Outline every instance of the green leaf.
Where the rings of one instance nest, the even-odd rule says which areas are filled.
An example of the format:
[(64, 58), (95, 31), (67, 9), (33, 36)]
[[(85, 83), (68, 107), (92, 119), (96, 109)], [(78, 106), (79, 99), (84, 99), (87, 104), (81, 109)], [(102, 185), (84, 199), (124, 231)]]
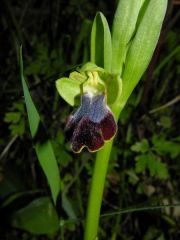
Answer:
[(137, 160), (135, 168), (136, 173), (141, 173), (145, 171), (147, 164), (147, 156), (149, 155), (144, 154), (142, 155), (140, 155), (136, 157), (136, 162)]
[(124, 106), (128, 98), (142, 76), (148, 65), (150, 61), (156, 46), (159, 37), (162, 24), (165, 14), (167, 6), (167, 0), (151, 0), (148, 5), (146, 10), (140, 22), (136, 33), (130, 45), (127, 55), (125, 63), (125, 67), (122, 78), (123, 82), (123, 89), (121, 97), (121, 105)]
[(120, 0), (115, 14), (113, 23), (112, 40), (112, 72), (116, 74), (121, 74), (122, 69), (125, 59), (128, 48), (128, 45), (134, 33), (138, 16), (141, 6), (143, 2), (142, 0), (136, 0), (138, 1), (132, 0)]
[(107, 21), (104, 15), (100, 12), (98, 12), (95, 17), (92, 28), (91, 37), (91, 61), (100, 67), (104, 68), (106, 71), (110, 72), (111, 70), (112, 52), (111, 39), (111, 35)]
[(21, 102), (14, 102), (13, 104), (13, 108), (18, 110), (19, 112), (24, 113), (24, 104)]
[(59, 164), (64, 167), (66, 167), (72, 160), (72, 156), (66, 151), (62, 149), (60, 149), (59, 153), (60, 159)]
[(166, 179), (168, 176), (168, 172), (166, 164), (162, 162), (161, 161), (158, 157), (152, 154), (143, 154), (136, 157), (136, 165), (135, 169), (136, 173), (143, 173), (146, 169), (149, 170), (150, 175), (151, 177), (155, 176), (161, 179)]
[(35, 136), (37, 132), (40, 121), (40, 117), (34, 104), (31, 97), (26, 83), (23, 74), (23, 67), (22, 52), (22, 48), (20, 48), (20, 66), (21, 78), (25, 100), (28, 116), (29, 124), (32, 137), (36, 137)]
[[(44, 142), (42, 143), (41, 144), (42, 140), (38, 139), (38, 130), (39, 124), (43, 128), (42, 123), (40, 124), (40, 117), (38, 112), (33, 102), (31, 97), (25, 80), (23, 74), (23, 68), (22, 51), (22, 47), (20, 47), (20, 66), (21, 78), (23, 89), (25, 100), (27, 111), (29, 123), (31, 134), (33, 138), (36, 142), (35, 143), (35, 148), (38, 159), (41, 166), (47, 178), (51, 191), (52, 197), (55, 204), (58, 195), (60, 191), (60, 177), (59, 170), (55, 156), (52, 146), (51, 142), (47, 139), (43, 139)], [(43, 129), (43, 134), (44, 132), (45, 134), (45, 129)]]
[(19, 122), (19, 121), (21, 117), (21, 113), (19, 112), (8, 112), (10, 113), (6, 113), (4, 120), (4, 121), (8, 123), (11, 122), (15, 123)]
[(11, 131), (12, 135), (16, 135), (16, 134), (20, 136), (22, 136), (24, 134), (25, 130), (25, 123), (24, 119), (22, 119), (16, 124), (11, 124), (9, 127), (9, 128)]
[(58, 231), (59, 227), (59, 223), (58, 216), (53, 206), (53, 205), (48, 197), (41, 197), (43, 198), (36, 199), (29, 204), (23, 208), (15, 212), (12, 216), (12, 223), (13, 227), (19, 228), (25, 230), (34, 234), (45, 234), (52, 235), (56, 233)]
[(164, 155), (169, 154), (173, 159), (177, 157), (180, 153), (179, 143), (178, 143), (164, 139), (163, 137), (159, 137), (155, 135), (154, 134), (152, 141), (153, 139), (153, 145), (154, 143), (153, 149), (160, 155)]
[(65, 194), (63, 194), (62, 197), (62, 206), (65, 211), (67, 214), (69, 218), (71, 218), (76, 219), (77, 218), (75, 213), (71, 202)]
[(149, 144), (147, 139), (144, 139), (140, 142), (136, 142), (132, 147), (131, 145), (131, 150), (136, 152), (140, 152), (144, 153), (148, 151), (149, 149)]
[(153, 175), (154, 177), (156, 173), (158, 176), (157, 168), (157, 164), (159, 160), (153, 155), (152, 154), (148, 154), (147, 157), (147, 167), (150, 173), (151, 178)]
[(167, 179), (169, 175), (168, 172), (167, 165), (164, 163), (160, 161), (157, 161), (157, 171), (156, 169), (158, 177), (161, 179)]

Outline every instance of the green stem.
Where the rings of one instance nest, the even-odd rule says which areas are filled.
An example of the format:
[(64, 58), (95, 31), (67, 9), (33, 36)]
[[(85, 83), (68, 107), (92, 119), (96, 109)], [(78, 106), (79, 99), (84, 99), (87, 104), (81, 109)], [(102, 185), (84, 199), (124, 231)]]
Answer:
[(87, 217), (86, 216), (85, 233), (84, 240), (95, 240), (97, 235), (99, 221), (100, 211), (101, 206), (104, 187), (107, 169), (111, 150), (113, 141), (111, 141), (106, 143), (105, 147), (97, 153), (92, 180), (91, 185), (90, 193), (88, 202)]
[[(108, 165), (111, 151), (113, 143), (113, 139), (105, 144), (104, 148), (97, 153), (95, 163), (94, 170), (92, 178), (91, 187), (88, 202), (87, 217), (86, 215), (85, 231), (84, 240), (93, 240), (97, 239), (97, 235), (99, 222), (100, 212), (102, 201), (103, 193)], [(116, 106), (114, 106), (112, 110), (114, 113), (116, 119), (118, 119), (118, 117), (120, 113), (120, 108)]]

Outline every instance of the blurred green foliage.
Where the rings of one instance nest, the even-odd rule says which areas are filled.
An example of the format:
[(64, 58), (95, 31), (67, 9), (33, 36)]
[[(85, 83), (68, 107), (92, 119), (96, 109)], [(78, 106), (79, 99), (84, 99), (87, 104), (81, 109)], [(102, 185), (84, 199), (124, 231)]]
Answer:
[(23, 135), (25, 131), (25, 113), (24, 104), (20, 102), (15, 102), (14, 104), (13, 102), (11, 109), (10, 107), (10, 111), (5, 114), (4, 121), (5, 122), (9, 124), (9, 129), (11, 133), (12, 136), (16, 135), (23, 136)]

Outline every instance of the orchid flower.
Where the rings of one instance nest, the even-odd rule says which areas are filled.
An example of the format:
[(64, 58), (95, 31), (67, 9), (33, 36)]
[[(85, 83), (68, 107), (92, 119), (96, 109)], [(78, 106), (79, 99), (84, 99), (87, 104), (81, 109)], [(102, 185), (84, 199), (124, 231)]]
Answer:
[(70, 115), (66, 125), (65, 130), (70, 139), (73, 151), (79, 153), (86, 146), (90, 152), (98, 151), (104, 145), (105, 141), (110, 140), (116, 134), (117, 126), (114, 117), (110, 109), (106, 103), (106, 97), (104, 93), (93, 96), (92, 94), (86, 93), (81, 96), (81, 105), (74, 114)]
[[(79, 96), (81, 100), (80, 105), (74, 113), (70, 115), (67, 121), (65, 128), (65, 132), (67, 136), (71, 143), (71, 147), (74, 153), (79, 153), (85, 146), (90, 152), (94, 152), (98, 150), (103, 147), (106, 141), (110, 140), (114, 137), (117, 130), (117, 124), (109, 105), (112, 105), (112, 103), (117, 97), (120, 92), (121, 94), (121, 79), (107, 72), (103, 69), (91, 63), (86, 63), (79, 71), (73, 72), (70, 74), (69, 78), (62, 78), (58, 80), (56, 84), (57, 88), (60, 92), (61, 96), (71, 105), (75, 105), (75, 98)], [(64, 82), (74, 83), (76, 87), (74, 92), (70, 96), (63, 90), (63, 86)], [(111, 82), (111, 87), (109, 87), (109, 82)]]

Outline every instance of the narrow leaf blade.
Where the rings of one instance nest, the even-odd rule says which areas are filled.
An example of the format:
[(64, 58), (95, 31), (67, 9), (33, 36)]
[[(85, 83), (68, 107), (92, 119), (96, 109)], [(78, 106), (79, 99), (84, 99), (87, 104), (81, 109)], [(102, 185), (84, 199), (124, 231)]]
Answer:
[(22, 46), (20, 49), (20, 66), (21, 80), (23, 88), (24, 98), (25, 96), (25, 101), (27, 109), (29, 124), (32, 137), (36, 137), (35, 136), (37, 132), (40, 121), (40, 117), (34, 104), (31, 97), (26, 83), (23, 74), (23, 68), (22, 51)]
[(132, 91), (137, 84), (140, 79), (145, 71), (150, 61), (158, 41), (162, 25), (166, 10), (167, 6), (167, 0), (151, 0), (148, 5), (143, 17), (139, 25), (135, 36), (128, 51), (125, 63), (125, 67), (122, 78), (123, 80), (123, 89), (121, 97), (121, 104), (124, 106), (126, 102)]
[(121, 74), (123, 64), (125, 60), (126, 54), (128, 48), (128, 44), (135, 30), (137, 20), (140, 9), (144, 0), (128, 0), (130, 1), (124, 0), (120, 0), (115, 14), (113, 23), (112, 42), (112, 56), (113, 54), (112, 63), (112, 72), (116, 74)]
[[(32, 138), (36, 137), (35, 148), (38, 159), (41, 166), (47, 178), (51, 191), (52, 197), (55, 204), (60, 190), (60, 176), (58, 167), (54, 152), (52, 146), (51, 142), (47, 139), (45, 139), (43, 143), (40, 142), (38, 138), (38, 134), (39, 126), (43, 127), (40, 118), (39, 114), (34, 104), (27, 86), (23, 73), (23, 66), (22, 51), (22, 47), (20, 47), (20, 66), (21, 80), (23, 88), (23, 92), (24, 94), (28, 117)], [(45, 131), (45, 129), (42, 130)]]
[(110, 72), (111, 71), (112, 51), (111, 39), (111, 35), (107, 21), (104, 15), (100, 12), (98, 12), (95, 17), (92, 28), (91, 37), (91, 62), (95, 63), (96, 65), (100, 67), (105, 68), (105, 70)]

